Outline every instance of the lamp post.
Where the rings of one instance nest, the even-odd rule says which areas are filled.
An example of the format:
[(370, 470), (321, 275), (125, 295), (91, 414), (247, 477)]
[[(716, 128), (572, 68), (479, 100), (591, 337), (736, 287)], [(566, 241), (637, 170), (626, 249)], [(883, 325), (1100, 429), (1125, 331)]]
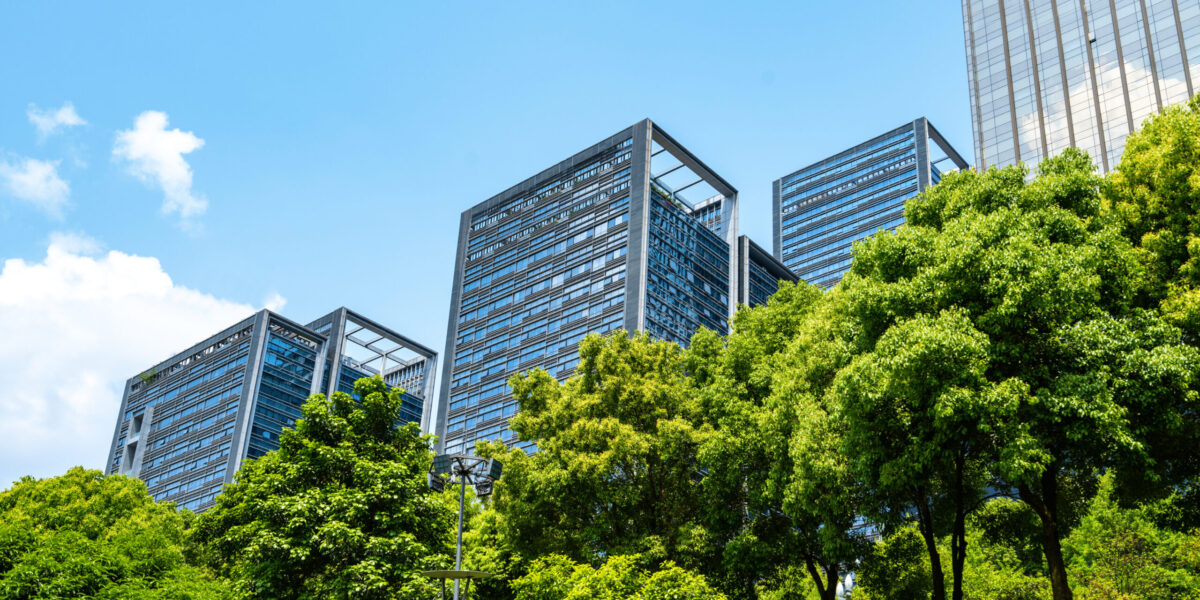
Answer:
[(468, 483), (475, 487), (477, 498), (491, 494), (495, 481), (502, 476), (502, 464), (494, 459), (477, 457), (463, 454), (446, 454), (435, 456), (428, 477), (429, 488), (441, 492), (447, 484), (459, 484), (460, 490), (455, 569), (451, 570), (424, 571), (423, 574), (442, 581), (442, 598), (445, 600), (446, 590), (445, 580), (454, 580), (453, 599), (460, 600), (460, 580), (468, 580), (467, 590), (471, 579), (490, 577), (490, 574), (479, 571), (462, 571), (462, 539), (465, 498), (465, 490)]

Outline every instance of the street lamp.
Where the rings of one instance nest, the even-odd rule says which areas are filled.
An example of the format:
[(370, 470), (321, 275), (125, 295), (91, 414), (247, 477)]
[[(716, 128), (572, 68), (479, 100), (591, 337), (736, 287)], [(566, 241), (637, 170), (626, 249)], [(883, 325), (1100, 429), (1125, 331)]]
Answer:
[(444, 454), (435, 456), (427, 480), (430, 488), (439, 492), (445, 489), (447, 484), (460, 484), (456, 556), (455, 566), (454, 570), (446, 570), (424, 571), (425, 575), (442, 581), (442, 598), (445, 600), (446, 580), (454, 580), (453, 596), (454, 600), (459, 600), (459, 580), (466, 579), (468, 583), (472, 579), (490, 577), (490, 574), (479, 571), (465, 571), (461, 570), (463, 520), (465, 497), (465, 489), (468, 483), (475, 487), (477, 497), (482, 497), (492, 493), (495, 481), (502, 476), (502, 464), (493, 458), (484, 458), (461, 454)]

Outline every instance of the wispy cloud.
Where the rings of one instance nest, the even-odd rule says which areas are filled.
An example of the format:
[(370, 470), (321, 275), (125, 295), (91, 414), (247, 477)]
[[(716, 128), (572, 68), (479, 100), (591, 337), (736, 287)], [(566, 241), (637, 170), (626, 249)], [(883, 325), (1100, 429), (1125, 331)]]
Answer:
[(193, 133), (174, 129), (168, 130), (168, 114), (158, 111), (145, 111), (136, 118), (133, 129), (118, 131), (113, 151), (114, 157), (127, 162), (131, 173), (145, 181), (161, 188), (164, 193), (164, 201), (161, 208), (165, 214), (177, 213), (185, 220), (202, 214), (207, 210), (207, 198), (192, 191), (193, 173), (184, 156), (202, 147), (205, 142)]
[(27, 110), (27, 115), (30, 121), (37, 129), (39, 136), (43, 139), (67, 127), (78, 126), (88, 124), (76, 111), (72, 103), (67, 101), (59, 109), (42, 109), (31, 103)]
[(59, 162), (42, 161), (30, 158), (19, 158), (15, 164), (0, 160), (0, 185), (8, 194), (34, 205), (53, 217), (61, 218), (69, 197), (70, 191), (69, 184), (59, 176), (57, 170)]

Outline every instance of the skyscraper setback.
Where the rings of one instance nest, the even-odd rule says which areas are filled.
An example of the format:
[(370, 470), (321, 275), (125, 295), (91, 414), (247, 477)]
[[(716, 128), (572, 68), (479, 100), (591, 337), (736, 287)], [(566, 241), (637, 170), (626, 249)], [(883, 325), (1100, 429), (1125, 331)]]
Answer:
[(701, 325), (724, 334), (738, 300), (737, 191), (653, 122), (645, 119), (462, 213), (441, 388), (432, 422), (446, 452), (472, 451), (476, 439), (499, 439), (511, 444), (518, 442), (506, 424), (517, 408), (505, 381), (513, 374), (540, 367), (561, 380), (571, 374), (578, 363), (577, 343), (588, 333), (643, 330), (658, 338), (685, 344)]
[(244, 460), (256, 458), (278, 447), (280, 432), (300, 418), (300, 408), (311, 393), (352, 392), (355, 379), (381, 373), (389, 386), (404, 387), (401, 421), (419, 422), (426, 400), (432, 395), (437, 353), (357, 313), (341, 308), (303, 326), (265, 309), (127, 380), (106, 468), (108, 473), (120, 473), (143, 479), (156, 500), (171, 500), (185, 508), (202, 511), (212, 505), (223, 484), (228, 483)]
[(778, 179), (773, 183), (773, 224), (774, 254), (797, 276), (806, 282), (826, 287), (836, 284), (850, 267), (852, 243), (883, 229), (891, 230), (902, 224), (905, 201), (941, 179), (942, 170), (967, 168), (967, 163), (926, 119), (922, 117)]
[(1195, 95), (1200, 84), (1200, 0), (1114, 0), (1091, 2), (1080, 0), (962, 0), (963, 16), (976, 167), (1005, 166), (1021, 161), (1032, 165), (1071, 146), (1085, 150), (1104, 173), (1114, 169), (1118, 161), (1126, 138), (1149, 115), (1171, 104), (1183, 102)]

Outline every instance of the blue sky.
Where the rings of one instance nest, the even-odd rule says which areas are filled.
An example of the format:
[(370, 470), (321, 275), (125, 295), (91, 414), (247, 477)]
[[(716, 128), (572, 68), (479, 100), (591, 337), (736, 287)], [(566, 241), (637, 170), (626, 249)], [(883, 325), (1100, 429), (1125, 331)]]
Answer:
[[(0, 177), (28, 174), (29, 159), (53, 169), (49, 192), (0, 185), (0, 312), (0, 326), (21, 327), (0, 353), (0, 377), (66, 369), (65, 379), (34, 380), (0, 407), (0, 421), (37, 407), (41, 414), (0, 432), (0, 453), (18, 458), (0, 469), (0, 486), (19, 474), (52, 475), (75, 463), (99, 468), (106, 452), (123, 379), (250, 309), (287, 300), (282, 313), (303, 322), (344, 304), (441, 351), (444, 343), (457, 221), (462, 210), (644, 117), (652, 118), (739, 190), (742, 231), (770, 248), (770, 185), (783, 174), (924, 114), (964, 156), (972, 156), (960, 5), (956, 2), (608, 3), (443, 3), (410, 4), (250, 3), (228, 5), (160, 3), (14, 3), (0, 10)], [(82, 281), (97, 281), (100, 288), (144, 275), (171, 292), (133, 301), (109, 289), (105, 309), (90, 311)], [(84, 123), (40, 134), (29, 115), (53, 115), (68, 102)], [(76, 415), (71, 447), (44, 451), (62, 414)], [(88, 327), (101, 321), (121, 334), (117, 351)], [(136, 128), (134, 120), (147, 111), (162, 113), (166, 127)], [(189, 216), (162, 208), (181, 197), (195, 203)], [(122, 272), (133, 256), (156, 260)], [(52, 239), (62, 254), (51, 261)]]

